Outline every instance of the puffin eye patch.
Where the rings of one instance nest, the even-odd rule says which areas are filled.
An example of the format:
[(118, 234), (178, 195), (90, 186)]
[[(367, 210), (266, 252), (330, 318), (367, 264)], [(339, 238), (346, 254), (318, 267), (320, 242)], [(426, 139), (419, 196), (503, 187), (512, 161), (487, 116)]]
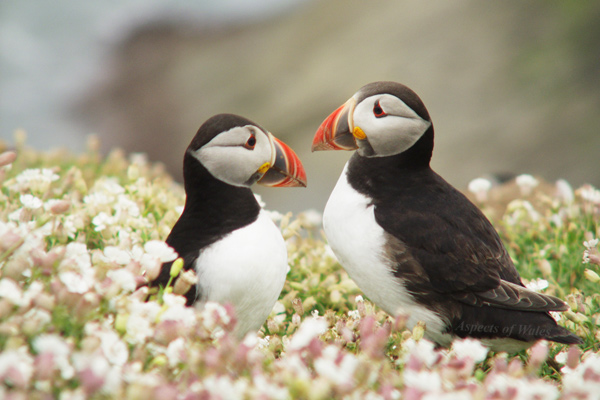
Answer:
[(246, 149), (253, 150), (256, 144), (256, 138), (254, 134), (252, 134), (245, 144), (244, 145), (244, 146)]
[(380, 105), (379, 100), (377, 100), (374, 105), (373, 109), (373, 113), (375, 117), (379, 118), (383, 117), (387, 115)]

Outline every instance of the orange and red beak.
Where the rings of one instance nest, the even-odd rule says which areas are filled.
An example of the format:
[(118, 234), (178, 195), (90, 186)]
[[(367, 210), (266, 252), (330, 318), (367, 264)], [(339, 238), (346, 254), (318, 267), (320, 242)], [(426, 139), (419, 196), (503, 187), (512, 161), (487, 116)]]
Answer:
[(299, 158), (290, 147), (269, 133), (269, 137), (272, 148), (272, 158), (267, 170), (262, 177), (257, 183), (265, 186), (276, 187), (306, 187), (307, 183), (306, 172)]
[(312, 145), (312, 151), (327, 150), (354, 150), (358, 148), (353, 132), (354, 129), (352, 117), (356, 103), (353, 97), (343, 105), (338, 108), (325, 119), (318, 129), (314, 137)]

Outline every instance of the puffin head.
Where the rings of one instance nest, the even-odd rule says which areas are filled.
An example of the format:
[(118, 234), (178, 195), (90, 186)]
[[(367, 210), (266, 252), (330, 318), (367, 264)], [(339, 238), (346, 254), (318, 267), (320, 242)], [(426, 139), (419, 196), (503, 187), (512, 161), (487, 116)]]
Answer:
[[(267, 186), (282, 187), (306, 187), (306, 175), (303, 165), (293, 150), (266, 130), (248, 119), (232, 114), (218, 114), (207, 120), (200, 128), (188, 147), (185, 158), (201, 164), (214, 178), (231, 185), (241, 187), (249, 187), (255, 183)], [(184, 174), (186, 173), (184, 163)]]
[[(395, 82), (384, 81), (371, 83), (364, 86), (357, 92), (344, 104), (327, 117), (318, 129), (312, 144), (312, 151), (321, 150), (357, 150), (362, 157), (383, 157), (395, 155), (405, 152), (415, 145), (429, 131), (433, 140), (433, 126), (427, 110), (418, 95), (406, 86)], [(434, 145), (431, 141), (431, 151)]]

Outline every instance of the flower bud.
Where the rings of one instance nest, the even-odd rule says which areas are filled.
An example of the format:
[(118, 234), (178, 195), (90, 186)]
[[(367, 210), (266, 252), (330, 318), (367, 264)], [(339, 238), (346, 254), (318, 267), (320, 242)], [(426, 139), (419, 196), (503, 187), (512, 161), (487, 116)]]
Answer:
[(71, 205), (69, 201), (65, 200), (60, 200), (53, 203), (49, 210), (55, 215), (58, 215), (63, 214), (68, 211)]
[(297, 298), (292, 299), (291, 304), (292, 302), (292, 306), (295, 312), (296, 313), (301, 316), (304, 315), (304, 308), (301, 299), (296, 297)]
[(600, 281), (600, 276), (595, 272), (589, 269), (585, 269), (584, 274), (585, 278), (593, 283), (596, 283)]
[(17, 153), (14, 151), (6, 151), (0, 154), (0, 167), (3, 167), (7, 165), (11, 164), (15, 161), (17, 157)]
[(416, 342), (423, 338), (425, 331), (425, 324), (423, 321), (419, 321), (415, 327), (413, 328), (412, 335), (412, 336)]
[(114, 325), (115, 325), (115, 329), (120, 333), (122, 333), (126, 332), (127, 328), (127, 324), (129, 316), (129, 314), (125, 314), (119, 313), (116, 317)]
[(552, 273), (552, 266), (548, 260), (547, 259), (543, 259), (538, 262), (538, 267), (540, 270), (543, 276), (546, 277), (550, 276)]
[(178, 258), (172, 263), (170, 271), (170, 275), (172, 278), (176, 278), (179, 274), (183, 268), (184, 264), (183, 258), (179, 257), (181, 258)]
[(183, 295), (189, 291), (191, 287), (197, 283), (197, 278), (195, 273), (193, 269), (182, 272), (175, 282), (173, 290), (174, 293)]
[(535, 371), (538, 371), (539, 369), (546, 360), (549, 352), (548, 343), (545, 341), (540, 341), (534, 345), (531, 349), (531, 354), (530, 358), (529, 363), (530, 368)]
[(580, 361), (581, 351), (577, 346), (570, 346), (567, 355), (567, 359), (566, 364), (569, 368), (574, 369), (576, 368)]

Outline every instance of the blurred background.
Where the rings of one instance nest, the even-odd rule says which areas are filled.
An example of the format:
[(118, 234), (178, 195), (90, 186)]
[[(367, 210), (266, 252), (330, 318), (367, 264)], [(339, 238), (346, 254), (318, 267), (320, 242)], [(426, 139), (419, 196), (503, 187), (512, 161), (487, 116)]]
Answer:
[(548, 180), (565, 178), (575, 187), (587, 182), (600, 187), (600, 2), (561, 1), (557, 2), (511, 0), (497, 1), (458, 0), (453, 2), (319, 0), (239, 0), (186, 2), (158, 0), (52, 1), (21, 0), (0, 2), (0, 140), (12, 142), (15, 129), (25, 128), (30, 146), (41, 149), (63, 146), (75, 152), (83, 151), (88, 134), (97, 134), (105, 152), (115, 147), (148, 154), (150, 160), (163, 162), (174, 177), (180, 179), (183, 153), (201, 123), (214, 114), (224, 112), (238, 113), (262, 125), (292, 146), (306, 165), (309, 189), (279, 189), (257, 188), (270, 209), (286, 212), (314, 208), (321, 211), (349, 155), (345, 152), (310, 152), (311, 139), (322, 120), (363, 85), (375, 80), (393, 80), (406, 84), (419, 94), (432, 116), (437, 137), (432, 165), (437, 172), (462, 191), (471, 179), (488, 174), (530, 173)]

